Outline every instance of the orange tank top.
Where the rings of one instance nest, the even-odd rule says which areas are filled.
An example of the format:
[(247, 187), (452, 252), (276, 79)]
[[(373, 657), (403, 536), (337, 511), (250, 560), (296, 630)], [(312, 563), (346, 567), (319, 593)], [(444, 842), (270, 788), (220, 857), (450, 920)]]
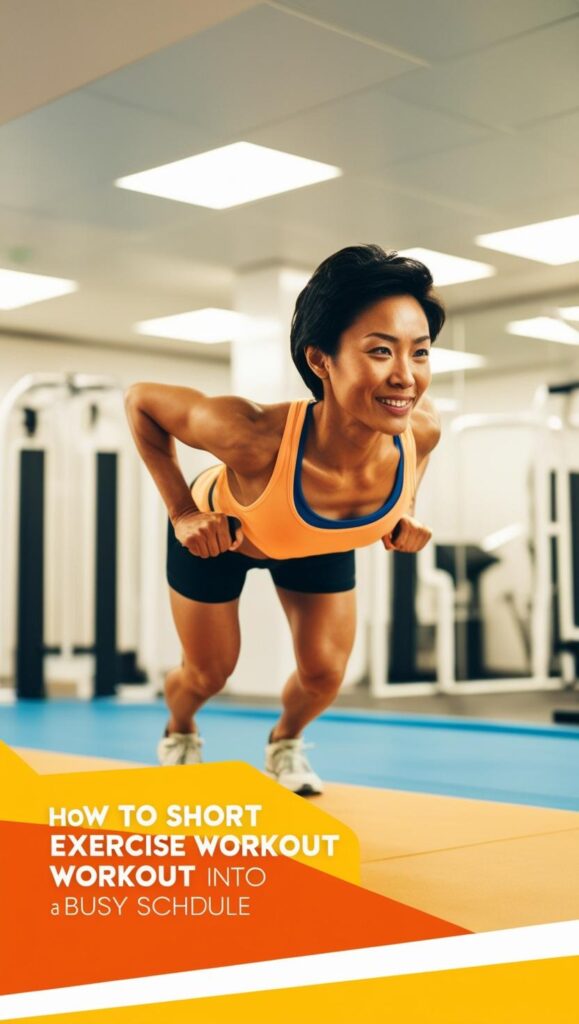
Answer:
[(399, 461), (392, 490), (380, 508), (370, 514), (356, 518), (335, 520), (321, 516), (306, 504), (301, 485), (301, 465), (314, 402), (306, 398), (291, 403), (273, 472), (262, 494), (248, 506), (241, 505), (232, 494), (228, 483), (226, 466), (222, 463), (209, 467), (198, 476), (193, 485), (192, 496), (200, 511), (216, 511), (237, 517), (241, 521), (244, 535), (269, 558), (284, 559), (344, 551), (372, 544), (393, 530), (399, 519), (410, 509), (416, 486), (416, 450), (414, 437), (410, 425), (403, 433), (394, 436), (394, 442), (399, 451)]

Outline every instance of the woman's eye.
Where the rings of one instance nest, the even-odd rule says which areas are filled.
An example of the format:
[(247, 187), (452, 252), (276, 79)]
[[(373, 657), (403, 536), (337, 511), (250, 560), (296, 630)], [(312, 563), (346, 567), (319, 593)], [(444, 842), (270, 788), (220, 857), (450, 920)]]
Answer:
[[(379, 346), (371, 350), (370, 349), (370, 354), (386, 354), (391, 355), (391, 349), (385, 346)], [(415, 357), (424, 355), (428, 356), (430, 353), (430, 349), (424, 349), (418, 350), (414, 353)]]

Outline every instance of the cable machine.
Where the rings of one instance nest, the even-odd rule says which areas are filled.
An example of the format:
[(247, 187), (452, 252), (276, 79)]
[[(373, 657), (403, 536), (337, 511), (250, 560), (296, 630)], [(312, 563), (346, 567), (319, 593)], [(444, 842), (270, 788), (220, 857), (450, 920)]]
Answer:
[[(142, 682), (145, 676), (138, 668), (138, 480), (136, 460), (122, 416), (122, 389), (117, 381), (105, 376), (45, 373), (28, 375), (16, 383), (0, 402), (0, 503), (7, 512), (7, 523), (0, 542), (0, 573), (5, 585), (0, 591), (0, 676), (14, 680), (14, 690), (2, 692), (24, 699), (44, 698), (47, 680), (73, 684), (80, 698), (114, 695), (118, 682)], [(118, 541), (122, 532), (125, 542), (121, 553)]]
[[(382, 551), (372, 561), (372, 597), (370, 631), (370, 677), (372, 694), (379, 697), (447, 693), (477, 693), (560, 688), (576, 684), (579, 655), (579, 447), (576, 443), (579, 419), (572, 411), (573, 398), (579, 390), (579, 381), (538, 388), (529, 412), (514, 414), (466, 415), (457, 417), (450, 426), (458, 442), (458, 480), (465, 479), (459, 470), (464, 456), (460, 442), (468, 436), (498, 429), (509, 431), (532, 431), (532, 469), (528, 481), (529, 514), (527, 527), (518, 525), (532, 557), (532, 586), (528, 623), (522, 617), (510, 588), (502, 597), (504, 610), (512, 619), (531, 673), (508, 677), (477, 677), (476, 667), (482, 664), (483, 640), (481, 630), (480, 597), (472, 598), (474, 574), (498, 562), (492, 552), (464, 543), (449, 545), (430, 545), (417, 555), (395, 554), (396, 565), (388, 567)], [(435, 617), (435, 665), (433, 682), (423, 682), (416, 666), (416, 594), (421, 589), (434, 595)], [(579, 710), (555, 712), (556, 722), (579, 722)], [(459, 591), (462, 581), (469, 581), (471, 596), (468, 612)], [(553, 415), (553, 401), (563, 402), (562, 416)]]

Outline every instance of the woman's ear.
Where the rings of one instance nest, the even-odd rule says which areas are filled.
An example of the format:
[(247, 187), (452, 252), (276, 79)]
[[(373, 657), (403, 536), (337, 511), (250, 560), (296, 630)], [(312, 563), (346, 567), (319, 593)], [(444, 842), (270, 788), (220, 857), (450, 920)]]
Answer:
[(328, 364), (328, 356), (315, 346), (310, 345), (305, 348), (305, 355), (309, 368), (321, 379), (328, 379), (329, 375)]

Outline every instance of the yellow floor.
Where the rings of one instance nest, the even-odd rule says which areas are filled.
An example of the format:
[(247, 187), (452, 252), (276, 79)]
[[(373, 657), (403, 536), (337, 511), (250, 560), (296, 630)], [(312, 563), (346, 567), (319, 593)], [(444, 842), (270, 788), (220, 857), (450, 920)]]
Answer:
[[(477, 932), (579, 918), (579, 813), (336, 784), (329, 784), (323, 796), (315, 799), (319, 806), (351, 827), (361, 840), (362, 884), (373, 890)], [(133, 763), (21, 749), (19, 754), (39, 773), (104, 770), (121, 767), (139, 767)]]

